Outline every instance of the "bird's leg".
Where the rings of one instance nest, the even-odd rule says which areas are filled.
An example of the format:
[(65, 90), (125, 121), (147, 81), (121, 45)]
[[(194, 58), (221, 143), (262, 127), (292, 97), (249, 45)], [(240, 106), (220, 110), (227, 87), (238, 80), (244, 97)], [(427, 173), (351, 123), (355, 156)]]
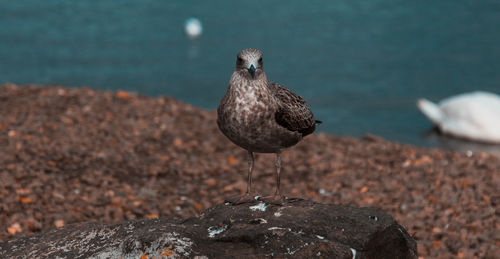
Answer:
[(280, 196), (280, 181), (281, 163), (281, 151), (280, 151), (278, 152), (277, 153), (277, 157), (275, 167), (276, 165), (276, 190), (274, 196)]
[(248, 151), (248, 173), (247, 186), (247, 190), (246, 195), (250, 195), (251, 191), (252, 177), (253, 166), (254, 160), (253, 152), (252, 151)]
[(252, 175), (254, 159), (253, 153), (252, 151), (248, 151), (248, 169), (247, 190), (245, 194), (246, 195), (234, 197), (225, 200), (227, 201), (234, 204), (238, 204), (254, 202), (255, 200), (251, 193)]
[(271, 204), (280, 205), (285, 202), (286, 198), (280, 194), (280, 182), (281, 162), (281, 150), (280, 150), (275, 154), (277, 155), (276, 162), (275, 167), (276, 165), (276, 190), (274, 195), (272, 196), (264, 197), (259, 200), (261, 200)]

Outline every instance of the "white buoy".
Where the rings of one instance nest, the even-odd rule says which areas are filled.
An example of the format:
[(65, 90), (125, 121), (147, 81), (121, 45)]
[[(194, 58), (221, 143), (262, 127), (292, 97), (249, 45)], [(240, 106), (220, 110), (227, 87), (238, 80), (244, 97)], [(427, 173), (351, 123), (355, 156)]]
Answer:
[(442, 133), (452, 135), (458, 137), (476, 141), (492, 143), (500, 143), (500, 96), (492, 93), (478, 92), (467, 93), (447, 98), (436, 104), (424, 99), (419, 99), (417, 105), (421, 112), (439, 128)]
[(203, 30), (202, 25), (200, 20), (196, 18), (188, 18), (185, 23), (185, 32), (187, 36), (191, 39), (195, 39), (199, 37), (202, 33)]

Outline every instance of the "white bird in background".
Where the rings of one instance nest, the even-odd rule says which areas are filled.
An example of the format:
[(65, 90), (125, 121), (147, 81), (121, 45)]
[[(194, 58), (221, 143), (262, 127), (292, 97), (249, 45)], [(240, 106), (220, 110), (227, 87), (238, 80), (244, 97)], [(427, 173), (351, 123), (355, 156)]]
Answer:
[(195, 39), (201, 36), (203, 30), (202, 25), (200, 20), (196, 18), (188, 18), (185, 23), (185, 32), (187, 36), (191, 39)]
[(439, 128), (442, 133), (452, 135), (458, 137), (476, 141), (500, 144), (500, 96), (492, 93), (478, 91), (476, 92), (466, 93), (450, 97), (443, 100), (436, 104), (424, 99), (419, 99), (417, 105), (421, 112)]

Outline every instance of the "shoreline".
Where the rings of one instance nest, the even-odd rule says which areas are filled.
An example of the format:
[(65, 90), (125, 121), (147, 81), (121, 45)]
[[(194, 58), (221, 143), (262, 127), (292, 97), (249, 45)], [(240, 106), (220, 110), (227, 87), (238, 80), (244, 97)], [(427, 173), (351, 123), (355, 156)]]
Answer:
[[(168, 97), (149, 97), (121, 91), (100, 91), (87, 88), (67, 88), (59, 86), (19, 86), (8, 84), (0, 86), (0, 211), (0, 242), (25, 233), (33, 233), (73, 223), (91, 221), (114, 222), (139, 218), (170, 217), (187, 217), (222, 201), (227, 197), (242, 193), (246, 187), (246, 152), (228, 141), (217, 129), (215, 112), (197, 108)], [(376, 207), (390, 214), (417, 238), (419, 255), (425, 258), (442, 256), (471, 258), (475, 256), (484, 257), (500, 252), (500, 230), (496, 228), (500, 201), (497, 189), (500, 184), (500, 160), (498, 156), (481, 153), (466, 154), (432, 148), (426, 148), (390, 142), (376, 136), (367, 136), (363, 138), (341, 137), (320, 133), (309, 136), (296, 146), (283, 151), (282, 189), (289, 197), (300, 197), (326, 203)], [(274, 156), (258, 154), (256, 158), (253, 185), (259, 194), (267, 194), (274, 186)]]

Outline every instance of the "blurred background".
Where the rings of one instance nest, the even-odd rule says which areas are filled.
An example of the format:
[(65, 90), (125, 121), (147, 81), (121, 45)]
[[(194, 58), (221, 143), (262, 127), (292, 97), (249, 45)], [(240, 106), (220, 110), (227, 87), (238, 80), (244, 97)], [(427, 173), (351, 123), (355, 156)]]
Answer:
[[(11, 82), (17, 84), (55, 84), (75, 87), (86, 86), (97, 89), (125, 90), (153, 96), (168, 95), (205, 109), (215, 109), (226, 90), (235, 62), (237, 52), (244, 48), (253, 47), (263, 50), (266, 72), (269, 79), (281, 83), (305, 98), (318, 118), (324, 122), (318, 130), (337, 135), (361, 136), (368, 132), (390, 140), (424, 146), (454, 147), (470, 143), (428, 134), (431, 124), (415, 107), (416, 98), (425, 97), (435, 102), (452, 95), (475, 90), (482, 90), (500, 93), (500, 0), (475, 0), (406, 1), (384, 0), (356, 1), (349, 0), (327, 1), (195, 1), (125, 0), (121, 1), (103, 0), (97, 1), (29, 0), (24, 1), (3, 1), (0, 6), (0, 83)], [(203, 25), (203, 33), (196, 39), (189, 38), (183, 29), (189, 17), (197, 17)]]

